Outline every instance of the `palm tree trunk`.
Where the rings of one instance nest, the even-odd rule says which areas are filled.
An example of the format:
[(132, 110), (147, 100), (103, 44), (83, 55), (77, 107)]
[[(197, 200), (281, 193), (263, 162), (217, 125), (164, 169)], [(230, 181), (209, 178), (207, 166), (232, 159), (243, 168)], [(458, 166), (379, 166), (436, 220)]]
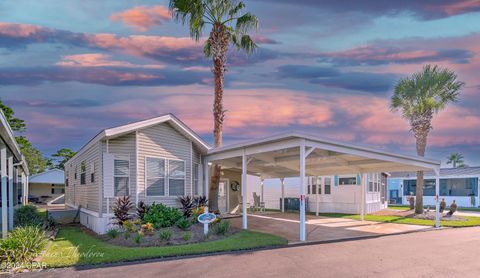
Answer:
[[(213, 137), (214, 135), (214, 147), (219, 149), (222, 145), (222, 140), (223, 124), (225, 115), (225, 111), (223, 107), (224, 78), (226, 59), (226, 55), (228, 50), (229, 38), (224, 26), (220, 24), (215, 24), (212, 29), (209, 39), (211, 44), (211, 49), (213, 64), (213, 70), (215, 86), (215, 92), (213, 108), (214, 124)], [(221, 173), (221, 165), (214, 164), (209, 191), (209, 205), (212, 211), (218, 211), (218, 189)]]
[[(431, 128), (431, 117), (430, 120), (421, 121), (415, 125), (413, 129), (416, 139), (416, 143), (417, 155), (424, 157), (427, 143), (428, 134)], [(424, 171), (417, 171), (416, 175), (417, 177), (416, 187), (415, 214), (419, 214), (423, 213), (423, 199), (424, 177)]]

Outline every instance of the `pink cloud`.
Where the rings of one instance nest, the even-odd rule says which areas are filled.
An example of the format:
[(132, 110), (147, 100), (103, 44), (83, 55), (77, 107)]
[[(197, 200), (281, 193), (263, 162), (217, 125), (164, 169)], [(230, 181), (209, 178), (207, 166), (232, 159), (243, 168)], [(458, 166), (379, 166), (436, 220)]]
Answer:
[(436, 6), (432, 6), (431, 8), (435, 10), (440, 10), (444, 12), (448, 15), (451, 16), (461, 14), (466, 12), (480, 10), (480, 1), (476, 0), (469, 0), (465, 1), (459, 1), (447, 4)]
[(111, 55), (96, 53), (87, 53), (85, 54), (68, 55), (62, 57), (61, 61), (60, 61), (55, 64), (59, 66), (72, 67), (113, 67), (136, 68), (164, 68), (164, 65), (156, 64), (135, 64), (125, 61), (117, 61), (111, 59)]
[(15, 24), (3, 22), (0, 22), (0, 34), (12, 37), (29, 37), (45, 29), (45, 28), (39, 26), (27, 24)]
[(138, 6), (128, 10), (121, 12), (113, 14), (110, 18), (110, 20), (115, 21), (120, 21), (125, 24), (139, 31), (145, 32), (150, 28), (156, 25), (159, 25), (166, 21), (170, 20), (172, 18), (171, 14), (167, 8), (161, 5), (157, 5), (155, 6)]

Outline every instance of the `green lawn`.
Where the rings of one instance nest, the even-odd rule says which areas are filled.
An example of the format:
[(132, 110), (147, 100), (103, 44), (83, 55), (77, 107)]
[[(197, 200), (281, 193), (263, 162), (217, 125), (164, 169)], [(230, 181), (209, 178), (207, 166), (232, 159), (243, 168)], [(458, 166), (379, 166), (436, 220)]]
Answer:
[(394, 205), (390, 205), (389, 207), (388, 205), (388, 209), (397, 210), (405, 211), (409, 210), (409, 206)]
[(42, 261), (46, 263), (49, 267), (61, 267), (77, 265), (105, 263), (163, 257), (199, 254), (224, 251), (243, 250), (261, 247), (285, 245), (287, 240), (273, 235), (250, 231), (242, 231), (232, 236), (222, 240), (177, 246), (157, 247), (133, 248), (114, 246), (106, 243), (96, 238), (86, 234), (76, 227), (67, 227), (60, 230), (55, 240), (48, 246)]
[[(416, 225), (435, 226), (435, 220), (427, 220), (411, 218), (404, 217), (398, 216), (389, 216), (369, 215), (365, 215), (364, 219), (368, 221), (381, 222), (391, 223), (406, 224)], [(463, 227), (480, 226), (480, 217), (464, 216), (467, 220), (465, 221), (440, 221), (441, 226), (446, 227)], [(351, 219), (360, 220), (360, 215), (352, 214), (326, 213), (321, 214), (321, 216), (341, 218), (347, 218)]]
[[(405, 205), (391, 205), (387, 207), (390, 209), (397, 210), (409, 210), (409, 206)], [(459, 210), (457, 211), (469, 211), (480, 212), (480, 208), (472, 207), (473, 208), (462, 207), (457, 209)], [(431, 207), (429, 208), (434, 210), (435, 208), (435, 206), (428, 206)], [(424, 207), (427, 208), (427, 206)]]

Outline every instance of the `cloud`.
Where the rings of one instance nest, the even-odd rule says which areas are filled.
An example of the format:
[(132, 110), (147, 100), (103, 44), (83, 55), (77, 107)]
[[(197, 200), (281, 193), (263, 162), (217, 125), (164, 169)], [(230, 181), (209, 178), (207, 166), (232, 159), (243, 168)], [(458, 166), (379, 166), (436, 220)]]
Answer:
[[(427, 49), (436, 47), (429, 45), (419, 45), (418, 47), (384, 46), (380, 43), (362, 46), (342, 51), (319, 54), (319, 61), (341, 66), (377, 65), (390, 64), (415, 64), (428, 62), (449, 61), (459, 64), (467, 64), (474, 55), (470, 50), (457, 48)], [(403, 43), (400, 40), (399, 44)]]
[(209, 82), (211, 75), (210, 73), (194, 71), (186, 71), (171, 69), (153, 69), (149, 68), (140, 70), (138, 68), (118, 67), (88, 67), (56, 66), (54, 67), (22, 68), (3, 68), (0, 72), (0, 85), (38, 85), (47, 82), (69, 82), (74, 81), (83, 83), (107, 85), (110, 86), (168, 86), (194, 84), (203, 84)]
[(70, 67), (108, 67), (131, 68), (164, 68), (164, 65), (156, 64), (134, 64), (130, 62), (124, 61), (120, 61), (112, 60), (110, 55), (98, 53), (87, 53), (83, 54), (80, 54), (63, 56), (61, 61), (60, 61), (55, 64), (59, 66)]
[(347, 89), (348, 90), (361, 91), (373, 93), (380, 93), (389, 91), (393, 86), (394, 82), (397, 78), (397, 75), (386, 73), (380, 73), (360, 72), (348, 71), (342, 72), (332, 67), (301, 65), (285, 65), (278, 68), (278, 76), (281, 78), (291, 78), (308, 80), (311, 84), (320, 84), (324, 86)]
[(124, 24), (133, 28), (139, 31), (145, 32), (152, 27), (158, 25), (162, 24), (163, 22), (171, 20), (172, 17), (171, 14), (167, 8), (161, 5), (156, 5), (154, 6), (138, 6), (131, 9), (113, 14), (110, 18), (110, 20), (115, 21), (120, 21)]
[[(355, 0), (347, 0), (343, 1), (333, 0), (324, 0), (320, 1), (314, 0), (297, 0), (294, 5), (301, 4), (313, 8), (323, 9), (335, 13), (346, 13), (357, 12), (376, 16), (381, 15), (394, 15), (402, 13), (411, 13), (424, 20), (429, 20), (447, 17), (467, 13), (476, 12), (480, 11), (480, 2), (476, 0), (424, 0), (420, 1), (416, 0), (392, 1), (365, 0), (361, 1)], [(262, 0), (274, 3), (282, 2), (286, 4), (291, 4), (290, 0)]]

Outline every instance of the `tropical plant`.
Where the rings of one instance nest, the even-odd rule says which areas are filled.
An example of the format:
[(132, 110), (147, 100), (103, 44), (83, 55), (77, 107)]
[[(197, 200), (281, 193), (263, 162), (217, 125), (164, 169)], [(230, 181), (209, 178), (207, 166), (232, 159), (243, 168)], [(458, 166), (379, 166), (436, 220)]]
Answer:
[(144, 221), (144, 216), (147, 211), (148, 211), (149, 207), (149, 205), (145, 204), (145, 202), (144, 201), (140, 201), (137, 206), (137, 217), (142, 221)]
[(230, 227), (230, 222), (225, 220), (224, 220), (215, 224), (213, 228), (214, 232), (218, 235), (224, 235), (229, 231)]
[(119, 232), (118, 231), (117, 229), (113, 228), (110, 229), (106, 232), (108, 233), (106, 233), (109, 238), (113, 239), (117, 237)]
[(122, 226), (126, 233), (133, 233), (138, 231), (139, 230), (137, 225), (132, 221), (127, 220), (122, 223)]
[(182, 237), (184, 241), (186, 241), (190, 240), (191, 236), (191, 233), (189, 232), (185, 232)]
[(137, 232), (139, 233), (136, 233), (132, 240), (133, 240), (134, 243), (139, 244), (141, 243), (141, 239), (143, 238), (143, 234), (141, 232)]
[(131, 219), (132, 217), (130, 213), (130, 211), (133, 207), (133, 205), (131, 201), (130, 200), (129, 196), (124, 196), (116, 199), (115, 206), (114, 204), (113, 210), (114, 214), (114, 218), (119, 226), (122, 226), (124, 222), (125, 222)]
[[(222, 139), (223, 125), (226, 111), (223, 105), (224, 81), (224, 74), (226, 70), (226, 64), (228, 48), (231, 44), (238, 50), (244, 50), (247, 54), (253, 52), (257, 47), (254, 41), (248, 34), (249, 31), (254, 30), (258, 28), (258, 18), (249, 12), (243, 12), (245, 5), (242, 1), (228, 0), (170, 0), (169, 6), (175, 19), (189, 26), (190, 35), (194, 40), (199, 41), (208, 25), (210, 33), (204, 44), (203, 50), (206, 57), (212, 58), (214, 81), (215, 82), (213, 111), (214, 121), (214, 145), (216, 149), (222, 146)], [(218, 209), (218, 187), (220, 179), (220, 165), (216, 164), (213, 168), (213, 172), (211, 180), (211, 185), (209, 189), (211, 198), (210, 205), (214, 211)]]
[[(417, 155), (424, 157), (427, 145), (428, 134), (432, 128), (432, 119), (435, 114), (442, 110), (450, 103), (457, 101), (460, 91), (464, 85), (462, 81), (457, 81), (457, 76), (454, 72), (447, 69), (436, 66), (426, 65), (421, 72), (415, 73), (412, 76), (401, 78), (396, 85), (394, 91), (391, 101), (391, 109), (394, 111), (401, 110), (402, 116), (409, 121), (413, 133), (416, 140)], [(417, 176), (415, 213), (423, 213), (423, 196), (424, 178), (423, 171), (418, 171)]]
[(150, 207), (144, 217), (144, 221), (148, 222), (153, 224), (156, 229), (163, 227), (170, 227), (174, 225), (182, 216), (179, 210), (175, 208), (165, 206), (164, 204), (159, 204), (153, 203)]
[(194, 197), (194, 205), (196, 208), (208, 206), (208, 200), (206, 196), (196, 196), (198, 197)]
[(163, 241), (169, 241), (172, 236), (172, 231), (170, 229), (166, 229), (162, 231), (159, 234), (159, 239)]
[(452, 153), (446, 158), (448, 159), (446, 163), (448, 164), (452, 164), (453, 168), (462, 167), (464, 167), (464, 157), (462, 153)]
[(32, 205), (24, 205), (26, 206), (22, 206), (15, 211), (14, 218), (14, 226), (16, 227), (31, 226), (37, 226), (39, 227), (43, 225), (45, 220), (40, 214), (38, 211), (37, 207), (36, 207)]
[(144, 234), (145, 233), (149, 234), (153, 233), (154, 229), (154, 227), (152, 223), (147, 223), (142, 225), (141, 226), (141, 232), (142, 230)]
[[(31, 262), (41, 253), (46, 246), (47, 242), (47, 238), (44, 231), (39, 226), (25, 226), (15, 228), (8, 236), (6, 239), (0, 240), (0, 262), (5, 263), (14, 263), (21, 266)], [(4, 264), (0, 264), (0, 268), (3, 267)]]
[(182, 219), (178, 220), (176, 224), (178, 228), (179, 228), (185, 231), (186, 230), (187, 230), (191, 227), (192, 223), (191, 221), (190, 221), (186, 218), (180, 218)]
[(192, 213), (192, 209), (194, 208), (194, 202), (193, 204), (194, 199), (190, 196), (180, 196), (179, 199), (180, 202), (182, 207), (183, 216), (187, 218), (191, 217)]

